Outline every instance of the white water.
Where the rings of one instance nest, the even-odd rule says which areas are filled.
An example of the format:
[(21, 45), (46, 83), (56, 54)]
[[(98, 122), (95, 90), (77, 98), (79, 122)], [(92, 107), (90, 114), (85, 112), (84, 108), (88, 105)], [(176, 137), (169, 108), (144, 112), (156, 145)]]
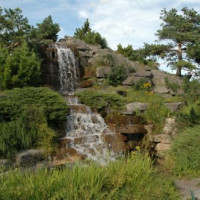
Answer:
[(109, 154), (111, 155), (108, 150), (108, 144), (103, 141), (103, 135), (111, 133), (107, 127), (105, 123), (103, 118), (98, 114), (92, 112), (89, 107), (85, 105), (80, 103), (77, 97), (73, 96), (77, 83), (78, 78), (77, 73), (78, 70), (76, 64), (74, 56), (70, 49), (56, 45), (58, 58), (61, 92), (62, 94), (67, 95), (66, 99), (71, 108), (70, 110), (70, 114), (67, 118), (67, 127), (66, 138), (70, 140), (70, 144), (67, 144), (66, 148), (70, 147), (75, 149), (78, 153), (86, 155), (90, 159), (98, 161), (102, 163), (106, 160), (108, 160)]
[(61, 89), (60, 87), (60, 92), (65, 95), (73, 95), (76, 87), (78, 77), (77, 72), (79, 70), (77, 70), (75, 58), (73, 52), (69, 49), (60, 45), (56, 44), (55, 46), (57, 50), (58, 59), (59, 69), (59, 77), (60, 83)]
[[(94, 113), (90, 110), (90, 108), (85, 105), (81, 104), (71, 104), (72, 107), (70, 115), (67, 118), (67, 130), (66, 137), (71, 141), (69, 145), (67, 146), (70, 147), (75, 148), (80, 154), (84, 154), (90, 159), (101, 162), (101, 163), (109, 159), (111, 152), (108, 151), (108, 144), (103, 141), (103, 137), (105, 134), (109, 134), (111, 133), (107, 127), (105, 122), (103, 118), (98, 114)], [(71, 96), (69, 102), (70, 104), (71, 102)], [(75, 102), (77, 101), (72, 101)]]

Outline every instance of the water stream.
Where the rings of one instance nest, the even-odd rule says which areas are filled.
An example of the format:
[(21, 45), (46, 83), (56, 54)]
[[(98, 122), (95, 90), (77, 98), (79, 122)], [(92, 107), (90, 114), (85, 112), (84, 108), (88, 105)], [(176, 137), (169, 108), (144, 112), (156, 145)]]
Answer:
[(104, 162), (102, 161), (107, 160), (111, 153), (108, 150), (108, 144), (103, 141), (103, 135), (111, 133), (107, 127), (105, 122), (103, 118), (97, 113), (93, 113), (89, 107), (85, 105), (80, 103), (78, 99), (74, 94), (77, 84), (78, 77), (77, 74), (78, 71), (74, 56), (71, 50), (65, 47), (60, 46), (56, 45), (58, 57), (59, 70), (61, 91), (62, 94), (66, 95), (66, 99), (70, 108), (70, 114), (67, 118), (67, 127), (66, 138), (70, 140), (70, 143), (66, 145), (66, 149), (69, 147), (75, 149), (78, 153), (86, 155), (90, 159), (97, 161)]

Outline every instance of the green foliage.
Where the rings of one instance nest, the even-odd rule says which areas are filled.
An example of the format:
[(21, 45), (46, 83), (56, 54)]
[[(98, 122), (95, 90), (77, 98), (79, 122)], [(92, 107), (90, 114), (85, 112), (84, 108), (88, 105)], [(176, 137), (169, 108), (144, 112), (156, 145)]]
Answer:
[(194, 103), (192, 103), (184, 107), (181, 111), (176, 114), (177, 119), (177, 123), (178, 122), (181, 129), (186, 128), (184, 127), (192, 126), (196, 124), (200, 123), (200, 102), (199, 100)]
[(136, 50), (133, 49), (132, 45), (128, 45), (128, 46), (123, 48), (121, 44), (120, 43), (117, 47), (117, 52), (125, 56), (126, 57), (127, 57), (132, 61), (138, 61), (143, 64), (148, 64), (146, 65), (152, 66), (156, 64), (155, 61), (155, 59), (149, 58), (148, 57), (148, 56), (152, 55), (148, 53), (146, 49), (145, 50), (146, 46), (145, 44), (145, 48), (141, 48)]
[(148, 123), (153, 123), (155, 127), (155, 132), (159, 132), (162, 128), (164, 124), (166, 118), (169, 117), (170, 113), (169, 109), (165, 106), (163, 101), (157, 97), (150, 102), (146, 112), (143, 114)]
[(101, 36), (100, 33), (93, 31), (92, 30), (90, 27), (90, 24), (88, 18), (84, 23), (83, 27), (79, 28), (77, 28), (74, 34), (74, 38), (75, 37), (79, 39), (83, 40), (87, 43), (90, 44), (94, 44), (94, 45), (98, 44), (102, 47), (100, 48), (108, 48), (107, 42), (106, 39)]
[(36, 30), (37, 37), (41, 40), (53, 40), (54, 42), (56, 41), (58, 36), (57, 35), (60, 30), (60, 28), (58, 24), (57, 23), (53, 23), (53, 20), (51, 16), (48, 16), (48, 17), (44, 19), (42, 23), (37, 24), (37, 30), (36, 28), (37, 32)]
[(62, 170), (56, 169), (51, 171), (47, 170), (37, 171), (37, 173), (21, 172), (17, 170), (2, 174), (0, 177), (0, 199), (32, 199), (36, 200), (51, 199), (58, 199), (77, 200), (81, 199), (92, 200), (102, 200), (107, 199), (111, 200), (120, 199), (124, 200), (131, 199), (144, 200), (167, 199), (169, 200), (180, 199), (171, 180), (163, 176), (152, 167), (152, 163), (149, 157), (138, 153), (125, 160), (119, 160), (115, 162), (111, 162), (105, 166), (101, 166), (93, 163), (87, 166), (76, 164), (73, 168), (67, 167)]
[[(186, 56), (184, 59), (183, 54), (189, 45), (190, 49), (185, 53), (190, 52), (190, 57), (196, 57), (195, 55), (192, 47), (194, 43), (194, 41), (198, 41), (200, 37), (199, 36), (199, 28), (198, 24), (200, 23), (200, 15), (193, 9), (189, 9), (185, 7), (181, 10), (183, 14), (179, 14), (177, 10), (176, 9), (172, 9), (168, 11), (165, 9), (161, 11), (161, 17), (160, 17), (163, 22), (161, 25), (161, 29), (157, 31), (157, 35), (160, 41), (161, 40), (170, 40), (167, 57), (167, 61), (168, 61), (172, 68), (176, 68), (177, 70), (176, 74), (181, 77), (181, 70), (184, 68), (190, 70), (194, 69), (195, 67), (194, 65), (190, 63), (190, 60), (184, 60), (188, 58)], [(177, 48), (177, 50), (174, 49)]]
[(118, 66), (113, 66), (111, 72), (108, 76), (108, 83), (113, 86), (116, 86), (122, 84), (122, 82), (126, 79), (127, 75), (127, 71), (123, 65), (116, 65)]
[(30, 33), (31, 27), (28, 23), (28, 19), (22, 16), (24, 15), (20, 14), (22, 13), (22, 10), (20, 8), (12, 9), (5, 9), (3, 10), (0, 6), (0, 40), (1, 44), (9, 45), (10, 44), (18, 42), (22, 40), (22, 38), (24, 38)]
[(149, 81), (149, 79), (145, 78), (141, 78), (140, 80), (135, 83), (133, 87), (135, 90), (139, 90), (150, 91), (152, 89), (152, 85)]
[(54, 131), (47, 126), (47, 123), (42, 109), (32, 105), (32, 107), (25, 106), (23, 111), (19, 117), (14, 121), (2, 123), (0, 123), (0, 157), (7, 158), (12, 158), (12, 157), (15, 153), (24, 149), (34, 148), (36, 147), (40, 147), (44, 148), (46, 153), (50, 153), (46, 146), (52, 146), (53, 137), (55, 137), (55, 135)]
[(66, 103), (62, 96), (61, 96), (57, 93), (47, 88), (41, 87), (36, 88), (32, 87), (26, 87), (21, 89), (17, 88), (12, 90), (5, 91), (6, 98), (0, 101), (0, 122), (3, 121), (15, 120), (20, 114), (23, 110), (23, 105), (36, 105), (36, 106), (44, 108), (44, 112), (49, 124), (54, 125), (58, 125), (58, 124), (66, 119), (67, 107)]
[(183, 86), (184, 93), (183, 96), (187, 102), (192, 103), (198, 100), (199, 98), (200, 100), (200, 89), (199, 91), (200, 85), (200, 81), (196, 79), (195, 81), (195, 79), (191, 81), (187, 80), (189, 79), (184, 79)]
[(94, 110), (96, 109), (101, 112), (106, 112), (110, 110), (111, 109), (118, 109), (122, 108), (122, 106), (123, 100), (121, 96), (116, 94), (109, 94), (98, 91), (92, 90), (86, 90), (88, 91), (84, 91), (78, 94), (80, 101), (89, 106), (90, 106), (90, 108)]
[(6, 48), (1, 48), (1, 52), (0, 61), (1, 65), (0, 66), (0, 87), (4, 89), (9, 89), (15, 87), (22, 87), (28, 85), (34, 85), (39, 80), (40, 74), (40, 62), (37, 57), (35, 53), (31, 51), (30, 50), (27, 45), (26, 42), (23, 42), (22, 46), (18, 47), (14, 49), (9, 54), (8, 51), (4, 49)]
[(173, 141), (171, 148), (170, 154), (174, 160), (175, 164), (174, 171), (177, 175), (191, 175), (200, 174), (200, 168), (199, 170), (200, 162), (200, 155), (199, 157), (200, 151), (200, 147), (199, 143), (200, 139), (200, 126), (196, 126), (196, 127), (186, 129), (185, 131), (179, 134), (177, 138)]
[(64, 99), (58, 94), (54, 92), (47, 88), (35, 88), (31, 87), (29, 88), (15, 89), (4, 92), (5, 97), (1, 99), (0, 104), (0, 157), (6, 157), (10, 158), (18, 151), (25, 149), (37, 147), (43, 147), (48, 154), (52, 151), (52, 147), (53, 139), (55, 135), (54, 129), (58, 129), (61, 123), (66, 120), (67, 108), (66, 103)]
[(178, 91), (178, 89), (182, 88), (177, 84), (179, 83), (172, 82), (171, 83), (167, 77), (165, 77), (165, 81), (166, 85), (168, 88), (169, 90), (170, 88), (173, 92), (177, 93)]

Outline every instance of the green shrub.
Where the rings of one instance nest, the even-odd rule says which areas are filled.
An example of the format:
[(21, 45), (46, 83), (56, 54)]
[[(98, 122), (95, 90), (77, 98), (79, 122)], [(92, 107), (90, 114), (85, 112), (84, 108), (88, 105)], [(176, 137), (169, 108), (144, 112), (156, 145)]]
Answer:
[(108, 111), (111, 109), (115, 109), (117, 110), (122, 108), (123, 103), (123, 99), (120, 95), (114, 94), (109, 94), (98, 91), (92, 90), (87, 90), (78, 94), (80, 101), (87, 105), (92, 109), (95, 110), (95, 109), (99, 111), (100, 112)]
[(170, 112), (168, 108), (164, 105), (163, 101), (160, 101), (160, 99), (153, 99), (153, 101), (149, 103), (149, 105), (146, 112), (144, 112), (144, 116), (147, 121), (147, 122), (155, 124), (154, 125), (156, 130), (154, 131), (159, 131), (161, 130), (163, 125), (164, 125), (165, 120), (170, 114)]
[(178, 91), (179, 88), (180, 90), (180, 85), (179, 87), (178, 83), (173, 82), (169, 81), (168, 77), (165, 77), (165, 81), (166, 85), (168, 88), (169, 90), (170, 88), (173, 92), (177, 93)]
[(140, 80), (135, 83), (133, 87), (135, 90), (139, 90), (150, 91), (152, 88), (152, 82), (151, 84), (147, 78), (141, 78)]
[(200, 147), (199, 143), (200, 139), (200, 126), (196, 126), (196, 127), (186, 129), (186, 130), (179, 134), (177, 138), (173, 141), (171, 148), (170, 154), (173, 158), (175, 162), (175, 165), (174, 172), (179, 175), (183, 175), (200, 174), (200, 167), (199, 169), (200, 163)]
[(112, 67), (112, 71), (111, 72), (108, 76), (108, 82), (110, 85), (115, 86), (122, 84), (122, 82), (126, 79), (127, 75), (127, 71), (123, 65), (119, 65)]
[(4, 91), (5, 98), (1, 101), (0, 102), (0, 122), (5, 121), (11, 121), (17, 119), (22, 112), (24, 108), (24, 105), (28, 105), (30, 106), (35, 105), (44, 109), (44, 113), (47, 118), (48, 123), (52, 125), (53, 126), (57, 126), (58, 124), (66, 119), (67, 107), (66, 102), (62, 96), (61, 96), (57, 93), (47, 88), (41, 87), (35, 88), (37, 87), (26, 87), (24, 88), (16, 88), (12, 90)]
[(199, 91), (200, 86), (200, 82), (199, 80), (195, 80), (189, 81), (189, 80), (185, 78), (183, 82), (183, 88), (184, 92), (183, 96), (185, 99), (185, 101), (187, 101), (191, 103), (192, 103), (200, 99), (200, 89)]
[(9, 53), (2, 48), (0, 49), (0, 53), (4, 55), (5, 56), (0, 56), (0, 87), (4, 89), (9, 89), (15, 87), (21, 87), (29, 85), (33, 85), (37, 83), (39, 79), (40, 75), (40, 62), (36, 54), (29, 49), (28, 45), (24, 42), (21, 46), (16, 48)]
[(192, 103), (186, 106), (180, 111), (177, 113), (176, 114), (177, 121), (181, 129), (186, 128), (184, 127), (192, 126), (196, 124), (199, 124), (200, 122), (200, 102), (199, 100), (194, 103)]
[(130, 199), (145, 200), (166, 199), (170, 200), (179, 199), (174, 187), (172, 181), (164, 177), (153, 168), (151, 160), (145, 155), (135, 154), (127, 160), (121, 160), (109, 163), (105, 166), (101, 166), (93, 163), (89, 165), (80, 165), (76, 164), (73, 168), (67, 167), (62, 170), (56, 169), (50, 171), (46, 170), (38, 171), (37, 173), (23, 172), (17, 170), (2, 174), (0, 177), (0, 199), (32, 199), (36, 200), (53, 199), (80, 200), (80, 199), (89, 200), (103, 200), (108, 199), (113, 200), (120, 199), (125, 200)]
[(53, 141), (53, 139), (56, 135), (53, 129), (57, 130), (62, 122), (66, 120), (67, 108), (65, 100), (58, 94), (54, 92), (47, 88), (38, 88), (28, 87), (30, 88), (15, 89), (4, 92), (5, 96), (0, 102), (0, 157), (10, 158), (17, 152), (26, 149), (30, 148), (41, 147), (45, 149), (47, 154), (51, 152), (51, 148)]

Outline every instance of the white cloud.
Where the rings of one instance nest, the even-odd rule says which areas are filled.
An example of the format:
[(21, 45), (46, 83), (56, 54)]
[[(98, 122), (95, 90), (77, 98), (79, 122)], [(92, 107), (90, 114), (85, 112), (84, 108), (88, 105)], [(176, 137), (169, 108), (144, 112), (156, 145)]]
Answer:
[(83, 18), (89, 18), (92, 28), (97, 31), (101, 33), (107, 39), (109, 44), (112, 48), (116, 48), (117, 44), (122, 43), (122, 45), (132, 44), (135, 48), (143, 46), (144, 42), (152, 43), (156, 39), (155, 34), (159, 28), (161, 23), (160, 17), (160, 13), (163, 8), (171, 9), (172, 8), (179, 8), (188, 5), (184, 2), (192, 3), (200, 1), (198, 0), (168, 0), (168, 2), (164, 2), (163, 0), (107, 0), (96, 0), (95, 3), (90, 0), (85, 0), (83, 4), (80, 5), (79, 16)]
[(89, 14), (87, 11), (83, 10), (79, 12), (79, 16), (83, 18), (88, 18)]

